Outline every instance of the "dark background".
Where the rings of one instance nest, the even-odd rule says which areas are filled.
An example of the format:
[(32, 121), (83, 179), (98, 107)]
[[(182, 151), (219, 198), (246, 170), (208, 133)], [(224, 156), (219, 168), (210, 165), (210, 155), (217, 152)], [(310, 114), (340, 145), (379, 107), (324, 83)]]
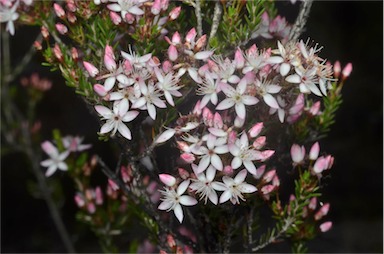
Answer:
[[(338, 60), (344, 65), (349, 62), (353, 62), (353, 72), (343, 89), (343, 103), (337, 113), (336, 122), (327, 138), (321, 141), (321, 149), (335, 156), (335, 163), (332, 169), (331, 179), (325, 189), (323, 199), (332, 203), (329, 217), (333, 222), (333, 229), (309, 243), (309, 252), (358, 252), (362, 253), (383, 252), (383, 93), (383, 3), (378, 1), (328, 2), (315, 0), (307, 26), (307, 30), (301, 38), (310, 38), (324, 47), (320, 55), (332, 62)], [(44, 201), (33, 198), (28, 190), (26, 183), (34, 180), (34, 176), (27, 168), (27, 164), (17, 155), (3, 156), (1, 162), (1, 252), (66, 252), (52, 223)], [(49, 91), (38, 109), (39, 115), (43, 123), (44, 138), (49, 139), (52, 128), (60, 128), (66, 134), (79, 134), (85, 136), (86, 140), (95, 144), (94, 152), (102, 152), (102, 144), (96, 141), (97, 122), (88, 114), (84, 105), (64, 83), (57, 73), (50, 73), (38, 64), (40, 57), (35, 57), (35, 61), (26, 70), (26, 74), (37, 71), (54, 80), (53, 90)], [(79, 230), (84, 233), (85, 228), (75, 222), (75, 208), (72, 200), (67, 200), (63, 205), (63, 216), (78, 251), (94, 252), (99, 250), (97, 241), (89, 234), (72, 235)], [(11, 45), (13, 65), (17, 63), (28, 48), (34, 35), (33, 31), (17, 30)], [(293, 15), (298, 5), (293, 6), (289, 3), (280, 2), (278, 7), (284, 12), (288, 10)], [(70, 187), (65, 187), (63, 191), (74, 192)]]

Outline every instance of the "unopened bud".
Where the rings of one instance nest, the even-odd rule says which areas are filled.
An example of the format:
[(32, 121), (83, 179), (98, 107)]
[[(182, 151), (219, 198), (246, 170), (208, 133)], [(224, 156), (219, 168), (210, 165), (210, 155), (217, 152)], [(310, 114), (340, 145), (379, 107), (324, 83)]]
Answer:
[(49, 37), (49, 33), (48, 29), (44, 26), (41, 27), (41, 32), (44, 39), (48, 39)]
[(339, 61), (336, 61), (333, 67), (334, 75), (337, 79), (338, 78), (340, 74), (341, 70), (341, 65)]
[(343, 80), (350, 76), (351, 73), (353, 68), (352, 63), (348, 63), (344, 68), (342, 72), (342, 78)]
[(119, 25), (121, 22), (122, 21), (121, 16), (116, 13), (117, 12), (110, 11), (110, 17), (112, 21), (115, 25)]
[(329, 221), (322, 223), (320, 226), (320, 231), (324, 233), (325, 232), (329, 231), (332, 227), (332, 222), (330, 221)]
[(74, 47), (72, 47), (71, 50), (71, 55), (74, 61), (77, 62), (79, 56), (78, 53), (77, 49)]
[(83, 64), (85, 68), (91, 77), (95, 77), (99, 72), (99, 71), (95, 66), (88, 62), (84, 61), (83, 60)]
[(54, 10), (57, 16), (62, 19), (65, 17), (65, 13), (64, 9), (59, 5), (60, 4), (54, 3), (53, 8), (54, 6)]
[(58, 44), (56, 43), (53, 49), (54, 54), (58, 61), (59, 60), (61, 63), (63, 60), (63, 55), (61, 50)]
[(34, 48), (38, 51), (42, 50), (42, 46), (40, 42), (39, 41), (35, 41), (34, 44)]
[(152, 7), (151, 6), (151, 11), (153, 15), (158, 15), (160, 13), (161, 9), (161, 0), (154, 0)]
[(329, 211), (330, 205), (331, 204), (327, 203), (323, 205), (315, 215), (315, 217), (314, 215), (315, 220), (320, 220), (322, 217), (327, 215)]
[(180, 5), (179, 7), (175, 7), (174, 10), (173, 8), (169, 14), (169, 19), (172, 21), (178, 18), (180, 14), (181, 9)]

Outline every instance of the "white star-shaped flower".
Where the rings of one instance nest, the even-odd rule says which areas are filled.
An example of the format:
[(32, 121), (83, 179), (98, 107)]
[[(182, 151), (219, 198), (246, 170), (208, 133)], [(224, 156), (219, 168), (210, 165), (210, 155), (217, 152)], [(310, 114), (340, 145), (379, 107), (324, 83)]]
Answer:
[(68, 166), (67, 165), (64, 161), (68, 156), (70, 152), (69, 150), (59, 153), (57, 148), (50, 142), (48, 141), (44, 141), (41, 146), (44, 151), (50, 158), (41, 162), (40, 165), (44, 167), (48, 167), (48, 169), (45, 174), (46, 177), (48, 177), (55, 173), (57, 169), (64, 171), (68, 170)]
[(1, 3), (0, 8), (0, 23), (2, 23), (7, 22), (6, 29), (11, 35), (14, 35), (15, 31), (14, 25), (13, 22), (14, 21), (18, 19), (19, 15), (16, 11), (17, 7), (18, 7), (19, 1), (16, 1), (12, 7), (8, 6), (3, 6)]
[(249, 146), (249, 143), (247, 134), (245, 132), (241, 135), (240, 139), (236, 139), (235, 143), (231, 144), (228, 145), (230, 153), (231, 153), (234, 157), (231, 163), (232, 168), (235, 169), (239, 168), (242, 165), (246, 166), (245, 167), (251, 174), (256, 175), (256, 168), (252, 161), (256, 160), (261, 156), (259, 156), (257, 151), (252, 148), (252, 146)]

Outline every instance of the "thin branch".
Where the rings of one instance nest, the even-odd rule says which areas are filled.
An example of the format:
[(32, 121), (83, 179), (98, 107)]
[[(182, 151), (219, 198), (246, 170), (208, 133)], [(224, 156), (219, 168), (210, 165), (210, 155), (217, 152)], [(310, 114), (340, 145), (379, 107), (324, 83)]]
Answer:
[(195, 13), (197, 20), (197, 33), (198, 37), (201, 37), (203, 33), (202, 26), (202, 22), (201, 5), (201, 0), (196, 0), (195, 3)]
[(210, 34), (209, 41), (213, 38), (214, 38), (217, 32), (219, 25), (221, 17), (222, 11), (222, 9), (220, 1), (216, 1), (214, 11), (212, 22), (212, 24)]
[(248, 235), (247, 242), (247, 250), (252, 245), (253, 241), (253, 234), (252, 236), (253, 231), (252, 229), (253, 221), (254, 211), (255, 207), (253, 206), (252, 206), (248, 216), (249, 216), (247, 223), (247, 237)]
[(282, 227), (280, 231), (276, 234), (272, 234), (265, 242), (253, 248), (252, 247), (252, 252), (256, 252), (266, 247), (270, 244), (274, 242), (284, 234), (294, 222), (294, 218), (293, 217), (289, 217), (285, 219), (285, 223)]
[(302, 33), (303, 31), (309, 16), (310, 11), (313, 1), (314, 0), (303, 0), (300, 9), (299, 14), (292, 28), (288, 38), (288, 41), (297, 41), (299, 37)]

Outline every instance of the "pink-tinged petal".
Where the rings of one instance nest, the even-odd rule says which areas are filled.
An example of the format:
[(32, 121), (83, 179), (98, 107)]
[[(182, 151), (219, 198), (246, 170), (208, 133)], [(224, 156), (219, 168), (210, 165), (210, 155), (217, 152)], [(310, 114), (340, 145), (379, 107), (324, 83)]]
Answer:
[(341, 70), (341, 65), (339, 61), (336, 61), (333, 67), (334, 75), (337, 79), (338, 78), (340, 74)]
[(216, 110), (224, 110), (232, 107), (236, 104), (235, 103), (232, 99), (228, 98), (225, 99), (217, 105)]
[(99, 84), (95, 84), (93, 87), (94, 91), (100, 96), (103, 97), (107, 95), (108, 93), (108, 92), (105, 88), (105, 87)]
[(154, 105), (149, 103), (147, 103), (147, 110), (150, 117), (154, 120), (156, 119), (156, 109)]
[(213, 53), (212, 51), (201, 51), (203, 52), (199, 52), (195, 54), (194, 58), (198, 60), (204, 60), (210, 57)]
[(57, 168), (55, 165), (53, 165), (49, 167), (45, 174), (46, 177), (50, 177), (52, 175), (56, 172)]
[(96, 105), (95, 108), (96, 111), (103, 117), (107, 119), (111, 118), (114, 115), (112, 111), (108, 108), (104, 106), (100, 105)]
[(280, 73), (282, 77), (283, 75), (283, 77), (287, 75), (289, 73), (291, 66), (290, 68), (290, 64), (286, 63), (282, 63), (280, 67)]
[(123, 75), (124, 74), (119, 74), (116, 79), (119, 81), (117, 82), (119, 82), (125, 86), (128, 86), (130, 83), (130, 81), (127, 76)]
[(316, 160), (318, 157), (320, 149), (319, 143), (317, 142), (314, 144), (313, 145), (310, 150), (309, 157), (310, 160)]
[(107, 8), (115, 12), (120, 12), (121, 10), (121, 6), (118, 4), (111, 4), (107, 5)]
[(163, 201), (158, 207), (158, 209), (163, 210), (167, 210), (171, 208), (172, 207), (172, 203), (171, 202), (167, 202)]
[(277, 108), (275, 109), (279, 108), (278, 102), (277, 101), (272, 95), (267, 93), (268, 94), (263, 95), (264, 102), (269, 106), (272, 108)]
[(223, 183), (219, 182), (212, 182), (212, 185), (211, 183), (212, 188), (218, 191), (223, 191), (227, 190), (227, 188)]
[(209, 132), (213, 135), (217, 137), (225, 137), (227, 136), (227, 132), (221, 129), (211, 127), (211, 128), (208, 129)]
[(231, 167), (234, 169), (235, 169), (239, 168), (242, 164), (243, 163), (241, 159), (238, 157), (234, 157), (231, 163)]
[(131, 6), (133, 7), (129, 8), (128, 12), (135, 15), (143, 15), (144, 13), (143, 9), (142, 11), (138, 6)]
[(240, 183), (244, 182), (245, 179), (247, 175), (247, 170), (244, 169), (242, 170), (238, 173), (234, 179), (234, 181), (236, 184), (240, 184)]
[(168, 57), (170, 61), (174, 61), (177, 60), (178, 56), (178, 52), (175, 46), (174, 45), (170, 45), (168, 49)]
[(223, 165), (221, 160), (219, 156), (215, 154), (214, 153), (211, 157), (211, 163), (217, 170), (222, 171), (223, 167)]
[(158, 98), (152, 98), (152, 103), (158, 107), (161, 108), (167, 108), (167, 107), (164, 101)]
[(69, 156), (70, 152), (68, 149), (67, 151), (65, 151), (58, 156), (59, 161), (60, 160), (64, 160)]
[(245, 78), (244, 78), (242, 79), (241, 79), (239, 83), (237, 85), (236, 89), (240, 94), (244, 94), (245, 91), (247, 86), (247, 82)]
[(234, 180), (231, 178), (227, 176), (223, 176), (222, 181), (223, 179), (223, 181), (227, 188), (228, 187), (229, 187), (235, 184)]
[(160, 181), (164, 183), (166, 185), (170, 187), (172, 187), (176, 182), (176, 178), (168, 174), (160, 174), (159, 177)]
[(235, 89), (230, 85), (226, 83), (220, 83), (220, 87), (222, 91), (223, 91), (226, 96), (231, 97), (236, 93)]
[(266, 185), (261, 188), (261, 191), (263, 195), (267, 195), (271, 193), (275, 188), (275, 186), (271, 184), (267, 184), (269, 185)]
[(109, 77), (105, 80), (104, 85), (106, 91), (110, 91), (114, 86), (116, 81), (116, 78), (114, 77)]
[(352, 63), (348, 63), (344, 68), (342, 72), (342, 78), (344, 79), (350, 76), (351, 73), (353, 68)]
[(184, 181), (179, 185), (177, 189), (177, 193), (178, 195), (182, 195), (187, 189), (190, 183), (190, 180), (186, 180)]
[(255, 165), (251, 162), (253, 161), (243, 161), (243, 163), (248, 172), (249, 172), (253, 175), (257, 175), (255, 174), (257, 173)]
[(315, 210), (317, 206), (317, 198), (315, 197), (313, 197), (310, 201), (309, 205), (308, 203), (308, 208), (312, 210)]
[(49, 167), (55, 164), (53, 160), (52, 159), (49, 159), (45, 160), (41, 162), (40, 163), (41, 166), (45, 167)]
[(51, 156), (53, 155), (57, 155), (58, 153), (58, 151), (56, 147), (49, 141), (46, 141), (41, 144), (41, 148), (42, 148), (44, 152)]
[(239, 147), (237, 145), (233, 144), (229, 144), (228, 147), (229, 151), (233, 156), (237, 156), (239, 155), (241, 151)]
[(196, 83), (201, 84), (202, 82), (202, 80), (200, 76), (199, 76), (197, 71), (195, 71), (197, 70), (193, 68), (189, 68), (187, 69), (189, 76), (190, 74), (190, 76)]
[(177, 204), (174, 208), (174, 213), (176, 217), (179, 221), (181, 224), (183, 220), (183, 213), (182, 208), (180, 204)]
[(192, 28), (187, 34), (185, 38), (185, 39), (187, 42), (191, 42), (195, 40), (196, 34), (197, 36), (196, 29), (194, 28)]
[(215, 147), (214, 152), (218, 154), (224, 154), (229, 152), (229, 150), (228, 145), (222, 145)]
[(236, 66), (236, 69), (240, 69), (244, 67), (245, 60), (243, 55), (242, 51), (238, 48), (235, 53), (234, 61)]
[(306, 84), (301, 83), (299, 86), (300, 90), (301, 93), (310, 94), (311, 92), (311, 91), (308, 86), (304, 85)]
[(196, 199), (192, 197), (187, 195), (184, 195), (179, 198), (180, 205), (181, 204), (187, 206), (192, 206), (197, 204), (197, 200)]
[(101, 127), (100, 132), (102, 134), (104, 134), (110, 132), (113, 128), (114, 130), (115, 124), (115, 122), (113, 121), (108, 121)]
[(254, 186), (250, 184), (245, 183), (241, 183), (243, 184), (239, 185), (238, 189), (243, 193), (252, 193), (257, 191), (257, 188)]
[(198, 166), (197, 173), (199, 174), (201, 173), (207, 168), (211, 161), (210, 156), (206, 155), (207, 156), (202, 157)]
[(256, 123), (249, 131), (250, 138), (251, 137), (253, 138), (259, 135), (263, 127), (263, 122), (258, 122), (260, 123)]
[(249, 145), (248, 137), (246, 133), (247, 132), (243, 132), (243, 133), (240, 138), (240, 143), (241, 147), (248, 147)]
[(131, 140), (132, 139), (131, 132), (127, 126), (121, 122), (121, 123), (118, 124), (118, 130), (120, 134), (129, 140)]
[(109, 101), (113, 101), (120, 100), (124, 98), (124, 95), (122, 93), (118, 92), (113, 92), (109, 94), (108, 99)]
[(117, 66), (116, 67), (116, 63), (113, 57), (114, 56), (106, 53), (104, 56), (104, 64), (107, 69), (112, 72), (113, 71), (115, 70)]
[(236, 103), (235, 105), (235, 109), (236, 113), (240, 118), (245, 119), (246, 113), (246, 109), (244, 104), (242, 103)]
[(329, 231), (332, 227), (332, 222), (330, 221), (329, 221), (322, 223), (320, 226), (321, 233), (322, 231), (323, 233)]
[(242, 100), (243, 104), (248, 105), (248, 106), (257, 104), (260, 101), (255, 97), (247, 95), (243, 95), (242, 98)]
[(122, 118), (122, 121), (125, 122), (129, 122), (135, 119), (139, 113), (138, 111), (131, 111), (127, 112)]
[(149, 54), (147, 54), (143, 56), (140, 57), (139, 60), (140, 63), (145, 63), (149, 61), (151, 59), (152, 55), (150, 52)]
[[(195, 157), (193, 154), (188, 153), (184, 153), (180, 155), (180, 158), (184, 160), (185, 162), (190, 164), (190, 163), (194, 162), (196, 158)], [(197, 167), (196, 168), (197, 170)]]
[(316, 161), (313, 167), (314, 172), (318, 174), (319, 173), (320, 173), (327, 168), (327, 162), (326, 158), (322, 156), (323, 157), (319, 157)]
[(287, 77), (286, 78), (285, 80), (290, 83), (297, 83), (297, 84), (301, 83), (301, 79), (299, 75), (295, 74), (291, 75)]
[(291, 148), (291, 153), (292, 161), (296, 163), (300, 163), (304, 158), (305, 154), (305, 149), (302, 145), (301, 148), (299, 145), (295, 144), (293, 144)]
[[(168, 18), (172, 21), (176, 19), (177, 19), (177, 18), (180, 14), (181, 10), (181, 6), (177, 6), (179, 7), (176, 7), (173, 9), (171, 11), (168, 16), (170, 17)], [(173, 39), (173, 37), (172, 37), (172, 41), (173, 43), (177, 43), (176, 40)]]
[(163, 143), (167, 141), (174, 136), (174, 135), (176, 131), (173, 129), (169, 129), (165, 131), (158, 136), (154, 142), (155, 144), (159, 144)]
[(223, 203), (229, 200), (232, 196), (231, 192), (228, 190), (225, 191), (221, 194), (219, 202), (222, 203)]

